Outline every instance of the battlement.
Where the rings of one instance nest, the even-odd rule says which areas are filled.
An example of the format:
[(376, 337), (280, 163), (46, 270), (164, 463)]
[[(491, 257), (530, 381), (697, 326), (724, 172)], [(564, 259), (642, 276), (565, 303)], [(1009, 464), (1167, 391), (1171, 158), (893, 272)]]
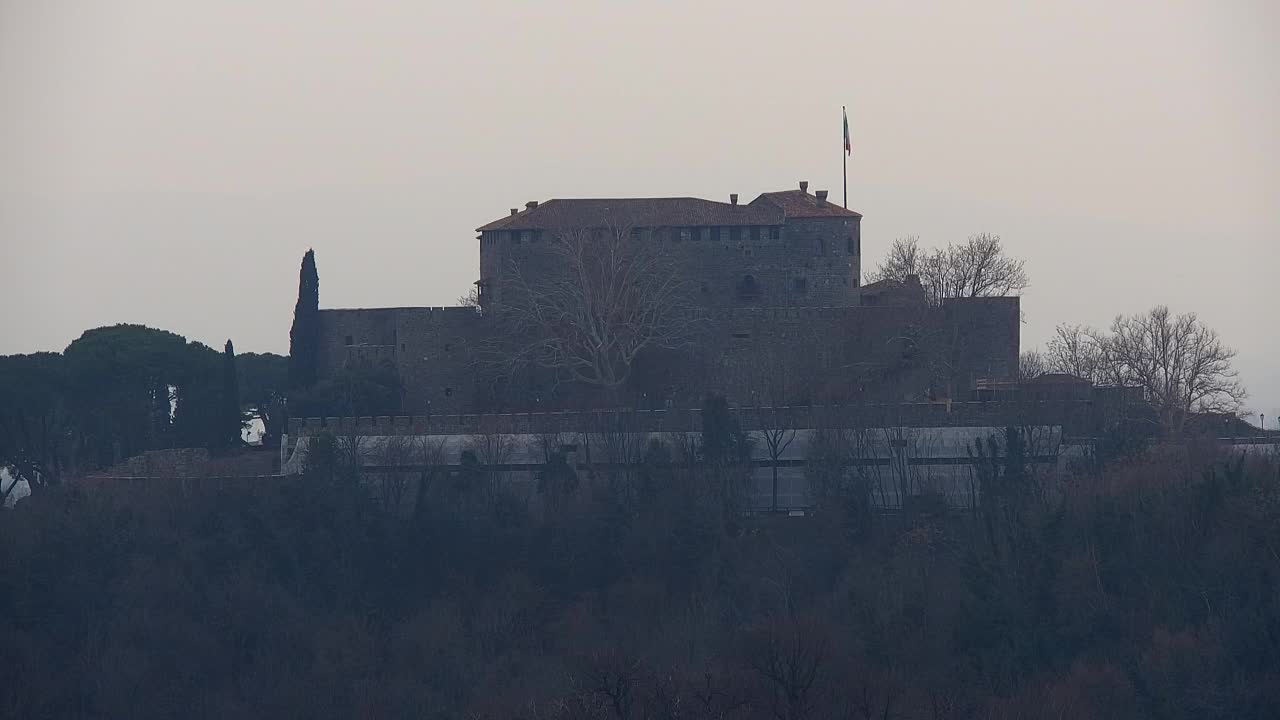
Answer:
[(454, 320), (477, 319), (482, 317), (475, 308), (464, 306), (407, 306), (403, 307), (371, 308), (326, 308), (319, 311), (322, 315), (333, 317), (344, 316), (357, 316), (377, 314), (382, 314), (394, 316), (411, 316), (416, 320)]
[[(1091, 402), (1071, 401), (975, 401), (971, 402), (871, 403), (858, 405), (737, 408), (729, 410), (745, 432), (779, 428), (806, 429), (824, 428), (949, 427), (1062, 426), (1067, 434), (1090, 435), (1096, 432), (1109, 409)], [(657, 410), (607, 410), (576, 412), (426, 415), (363, 417), (291, 418), (289, 428), (291, 439), (330, 433), (339, 436), (460, 435), (483, 435), (494, 434), (533, 435), (622, 432), (681, 433), (702, 432), (702, 412), (697, 408)]]

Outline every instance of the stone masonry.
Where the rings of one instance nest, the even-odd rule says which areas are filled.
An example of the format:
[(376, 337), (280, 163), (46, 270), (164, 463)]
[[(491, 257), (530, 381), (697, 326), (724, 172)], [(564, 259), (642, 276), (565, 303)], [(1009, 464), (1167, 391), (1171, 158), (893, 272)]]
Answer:
[(562, 229), (624, 228), (640, 241), (655, 243), (685, 271), (697, 289), (696, 301), (713, 318), (691, 351), (659, 358), (610, 402), (638, 408), (695, 407), (708, 390), (723, 394), (735, 405), (926, 401), (965, 397), (979, 384), (1012, 379), (1017, 369), (1020, 321), (1017, 297), (956, 300), (928, 306), (917, 283), (860, 288), (861, 215), (828, 202), (825, 192), (809, 193), (805, 182), (796, 190), (764, 194), (747, 204), (686, 198), (533, 201), (479, 229), (481, 307), (422, 307), (321, 310), (321, 374), (326, 377), (350, 365), (388, 363), (397, 369), (405, 390), (401, 411), (415, 415), (589, 408), (604, 401), (565, 386), (517, 399), (495, 397), (478, 365), (477, 350), (496, 330), (494, 319), (510, 290), (507, 274), (514, 263), (525, 273), (555, 272), (545, 246)]

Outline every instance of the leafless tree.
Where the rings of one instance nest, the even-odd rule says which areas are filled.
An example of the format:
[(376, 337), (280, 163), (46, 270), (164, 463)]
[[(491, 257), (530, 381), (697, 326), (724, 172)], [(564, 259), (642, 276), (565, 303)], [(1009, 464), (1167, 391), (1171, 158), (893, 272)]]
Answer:
[(465, 448), (473, 453), (483, 470), (484, 487), (480, 488), (486, 507), (493, 507), (498, 498), (506, 489), (508, 472), (504, 466), (508, 464), (519, 448), (519, 437), (499, 432), (484, 427), (481, 432), (472, 435), (466, 440)]
[(771, 510), (778, 511), (779, 479), (778, 461), (795, 439), (797, 429), (794, 414), (789, 406), (800, 391), (782, 353), (771, 349), (762, 349), (745, 360), (730, 377), (748, 390), (750, 399), (750, 426), (745, 429), (762, 440), (771, 462), (772, 477)]
[(457, 298), (456, 304), (461, 307), (465, 307), (474, 309), (478, 312), (481, 308), (478, 286), (472, 285), (467, 293)]
[(910, 274), (918, 276), (932, 304), (939, 304), (944, 300), (954, 298), (997, 297), (1018, 293), (1030, 285), (1025, 269), (1025, 261), (1005, 255), (1000, 236), (987, 233), (971, 235), (963, 244), (953, 244), (927, 251), (921, 249), (915, 236), (895, 240), (886, 258), (866, 279), (868, 283), (883, 280), (905, 281)]
[(392, 513), (400, 513), (406, 509), (406, 500), (411, 487), (414, 474), (408, 467), (423, 464), (425, 460), (424, 447), (416, 437), (405, 435), (385, 436), (376, 452), (378, 465), (383, 466), (377, 476), (378, 497), (385, 512)]
[(1157, 306), (1146, 313), (1118, 317), (1113, 321), (1110, 334), (1102, 339), (1102, 354), (1107, 371), (1126, 384), (1140, 385), (1168, 429), (1180, 430), (1188, 414), (1201, 412), (1232, 413), (1239, 411), (1247, 394), (1232, 364), (1237, 351), (1223, 344), (1216, 332), (1202, 323), (1194, 313), (1173, 315), (1166, 306)]
[(702, 317), (691, 302), (690, 286), (680, 268), (666, 256), (653, 238), (641, 239), (627, 227), (574, 228), (557, 231), (545, 248), (552, 271), (538, 271), (513, 262), (508, 273), (510, 292), (505, 292), (500, 312), (504, 340), (485, 354), (509, 376), (524, 366), (552, 369), (563, 377), (597, 387), (614, 389), (627, 381), (637, 354), (646, 347), (674, 349), (688, 346)]
[(1019, 357), (1018, 379), (1022, 381), (1027, 381), (1032, 380), (1049, 371), (1049, 365), (1047, 359), (1041, 352), (1034, 350), (1028, 350), (1022, 352)]
[(827, 690), (826, 677), (828, 653), (827, 640), (823, 631), (808, 624), (791, 621), (774, 621), (758, 632), (751, 665), (762, 680), (762, 691), (768, 695), (773, 716), (779, 720), (801, 720), (815, 715)]
[(1081, 325), (1063, 324), (1056, 328), (1054, 338), (1048, 342), (1045, 360), (1048, 371), (1071, 374), (1096, 384), (1111, 382), (1115, 378), (1109, 378), (1103, 352), (1105, 338), (1096, 330)]

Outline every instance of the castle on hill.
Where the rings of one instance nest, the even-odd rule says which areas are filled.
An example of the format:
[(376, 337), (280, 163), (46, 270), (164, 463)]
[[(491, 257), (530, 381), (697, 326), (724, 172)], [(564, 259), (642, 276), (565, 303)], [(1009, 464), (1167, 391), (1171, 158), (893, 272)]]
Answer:
[[(475, 282), (478, 307), (419, 307), (321, 310), (320, 376), (330, 376), (356, 364), (387, 364), (395, 368), (403, 387), (402, 411), (407, 414), (501, 412), (625, 406), (643, 408), (696, 406), (707, 392), (723, 393), (733, 405), (789, 405), (965, 399), (980, 385), (1014, 379), (1018, 363), (1020, 315), (1017, 297), (955, 299), (931, 305), (917, 279), (861, 285), (861, 215), (829, 201), (826, 190), (810, 193), (805, 181), (797, 189), (765, 193), (745, 204), (730, 194), (728, 203), (696, 198), (556, 199), (530, 203), (478, 228), (480, 276)], [(553, 243), (567, 232), (592, 234), (618, 229), (656, 253), (686, 281), (688, 309), (704, 319), (681, 348), (643, 350), (625, 383), (606, 392), (552, 373), (532, 371), (519, 378), (491, 371), (484, 350), (509, 333), (524, 279), (562, 272)]]

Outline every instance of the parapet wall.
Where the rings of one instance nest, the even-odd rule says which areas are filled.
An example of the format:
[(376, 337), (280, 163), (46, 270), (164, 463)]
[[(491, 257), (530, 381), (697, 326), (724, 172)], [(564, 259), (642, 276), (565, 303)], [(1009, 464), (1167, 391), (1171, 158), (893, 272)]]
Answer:
[[(859, 405), (760, 408), (739, 408), (729, 411), (744, 430), (785, 429), (912, 427), (996, 427), (1014, 425), (1061, 426), (1067, 435), (1090, 435), (1101, 427), (1103, 408), (1087, 402), (992, 402), (882, 403)], [(519, 434), (528, 435), (593, 432), (700, 432), (703, 426), (701, 409), (673, 409), (669, 410), (609, 410), (582, 412), (429, 415), (366, 417), (292, 418), (288, 429), (292, 439), (323, 434), (370, 436)]]

